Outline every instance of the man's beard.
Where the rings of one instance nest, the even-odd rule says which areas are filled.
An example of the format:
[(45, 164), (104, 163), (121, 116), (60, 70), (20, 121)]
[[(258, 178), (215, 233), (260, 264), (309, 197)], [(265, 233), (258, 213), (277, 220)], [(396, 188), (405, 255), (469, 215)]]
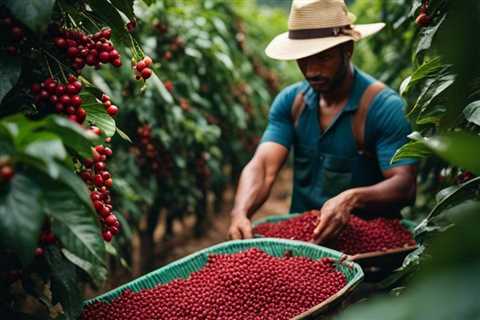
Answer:
[(314, 84), (312, 86), (314, 90), (321, 94), (329, 93), (341, 86), (344, 81), (346, 77), (348, 72), (348, 68), (350, 67), (349, 59), (347, 58), (345, 54), (342, 54), (342, 61), (340, 66), (338, 70), (334, 76), (330, 79), (325, 77), (319, 76), (312, 78), (308, 79), (309, 82), (325, 82), (325, 85), (322, 85), (320, 88)]

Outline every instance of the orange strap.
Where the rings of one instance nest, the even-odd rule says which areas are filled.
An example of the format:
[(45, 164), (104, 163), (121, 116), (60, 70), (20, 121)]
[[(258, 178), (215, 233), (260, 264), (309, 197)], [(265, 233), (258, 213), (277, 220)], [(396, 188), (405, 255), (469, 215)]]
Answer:
[(352, 130), (354, 138), (356, 142), (358, 152), (364, 154), (368, 156), (374, 156), (365, 149), (365, 128), (366, 120), (369, 108), (371, 104), (374, 99), (386, 86), (382, 83), (377, 81), (369, 86), (364, 92), (359, 103), (358, 108), (352, 119)]
[(301, 92), (296, 95), (293, 103), (291, 109), (293, 123), (295, 127), (299, 124), (298, 123), (299, 118), (305, 107), (304, 96), (304, 94), (305, 93)]
[[(365, 136), (364, 136), (366, 120), (369, 108), (373, 100), (386, 86), (382, 83), (378, 81), (370, 85), (364, 92), (361, 98), (356, 112), (352, 120), (352, 130), (354, 138), (356, 142), (358, 152), (365, 154), (368, 156), (374, 156), (365, 149)], [(291, 114), (294, 125), (297, 127), (299, 118), (305, 107), (304, 96), (304, 92), (300, 92), (295, 97), (291, 110)]]

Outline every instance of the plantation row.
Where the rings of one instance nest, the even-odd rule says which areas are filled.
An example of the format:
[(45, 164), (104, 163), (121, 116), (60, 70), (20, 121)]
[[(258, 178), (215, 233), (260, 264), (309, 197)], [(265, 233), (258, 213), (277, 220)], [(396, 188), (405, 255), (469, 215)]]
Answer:
[[(8, 1), (0, 6), (0, 189), (0, 208), (2, 307), (19, 313), (24, 308), (14, 293), (16, 285), (52, 310), (60, 302), (67, 319), (76, 319), (81, 311), (82, 283), (89, 282), (99, 287), (107, 279), (111, 263), (130, 261), (130, 240), (143, 218), (149, 222), (147, 232), (151, 238), (161, 212), (167, 216), (167, 236), (172, 236), (171, 227), (174, 220), (194, 213), (198, 217), (195, 232), (200, 234), (207, 222), (208, 196), (215, 193), (216, 211), (220, 209), (224, 189), (232, 182), (255, 147), (265, 123), (268, 104), (277, 89), (277, 79), (254, 51), (245, 30), (243, 18), (225, 1), (191, 2), (154, 1), (134, 2), (93, 0), (83, 2), (41, 0), (33, 6), (21, 1)], [(53, 294), (48, 299), (43, 292), (47, 284)], [(232, 172), (232, 180), (226, 179), (225, 170)]]

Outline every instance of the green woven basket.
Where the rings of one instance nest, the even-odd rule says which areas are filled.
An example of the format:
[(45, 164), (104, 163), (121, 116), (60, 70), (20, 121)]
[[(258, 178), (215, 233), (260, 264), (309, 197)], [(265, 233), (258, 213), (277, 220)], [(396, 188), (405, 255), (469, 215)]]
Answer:
[[(171, 263), (150, 273), (143, 276), (121, 286), (106, 293), (84, 302), (84, 306), (88, 305), (97, 301), (110, 302), (119, 295), (126, 289), (130, 289), (137, 292), (143, 289), (152, 288), (160, 284), (165, 284), (175, 279), (184, 278), (188, 278), (191, 273), (197, 271), (203, 267), (207, 261), (209, 254), (214, 254), (237, 253), (252, 248), (258, 248), (273, 256), (283, 256), (287, 250), (294, 256), (305, 256), (316, 260), (325, 257), (331, 257), (337, 259), (342, 258), (342, 253), (334, 250), (311, 244), (300, 241), (266, 238), (255, 239), (225, 242), (205, 249)], [(360, 266), (353, 262), (343, 262), (337, 264), (337, 269), (343, 273), (347, 280), (347, 285), (334, 296), (328, 299), (295, 319), (300, 319), (320, 312), (334, 303), (338, 301), (357, 286), (363, 278), (364, 274)]]

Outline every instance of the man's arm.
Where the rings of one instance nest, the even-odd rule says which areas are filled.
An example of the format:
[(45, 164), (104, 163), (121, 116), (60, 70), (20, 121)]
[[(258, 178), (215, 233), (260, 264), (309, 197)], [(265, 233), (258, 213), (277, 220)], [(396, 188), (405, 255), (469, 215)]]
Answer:
[(240, 179), (235, 198), (234, 206), (231, 213), (231, 225), (229, 229), (229, 237), (232, 239), (252, 238), (252, 227), (249, 219), (260, 206), (265, 202), (269, 195), (274, 182), (277, 176), (279, 171), (285, 162), (288, 156), (288, 149), (280, 144), (269, 142), (265, 142), (260, 145), (251, 161), (246, 166), (243, 170)]
[(321, 243), (336, 236), (347, 222), (353, 210), (359, 208), (376, 211), (392, 207), (392, 203), (398, 206), (404, 206), (410, 203), (415, 199), (416, 189), (416, 167), (412, 165), (405, 165), (388, 169), (383, 172), (385, 180), (372, 186), (360, 187), (347, 190), (325, 202), (320, 212), (320, 221), (313, 233), (317, 243)]

